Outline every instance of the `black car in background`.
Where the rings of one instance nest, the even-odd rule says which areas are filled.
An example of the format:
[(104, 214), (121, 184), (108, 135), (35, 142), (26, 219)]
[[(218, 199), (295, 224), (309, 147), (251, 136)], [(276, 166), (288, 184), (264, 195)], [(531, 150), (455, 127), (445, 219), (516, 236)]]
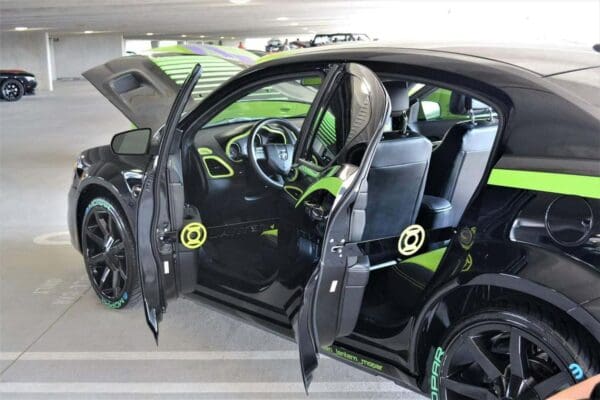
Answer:
[(16, 101), (26, 94), (33, 94), (37, 85), (37, 82), (34, 74), (21, 70), (0, 70), (0, 98), (1, 98), (7, 101)]
[(368, 35), (359, 33), (335, 33), (333, 34), (317, 34), (310, 42), (310, 47), (314, 47), (339, 43), (360, 41), (367, 42), (371, 41)]
[(94, 291), (107, 307), (118, 309), (141, 297), (148, 325), (158, 338), (159, 324), (169, 304), (182, 296), (297, 342), (303, 380), (307, 390), (321, 353), (439, 400), (506, 400), (543, 399), (600, 372), (600, 113), (597, 101), (599, 71), (597, 54), (590, 51), (475, 47), (436, 47), (416, 49), (357, 43), (270, 55), (231, 78), (202, 99), (192, 96), (202, 73), (200, 64), (186, 68), (192, 71), (183, 83), (175, 82), (148, 57), (131, 56), (109, 61), (82, 74), (139, 128), (115, 135), (109, 145), (84, 150), (76, 160), (68, 201), (69, 228), (74, 246), (81, 252)]

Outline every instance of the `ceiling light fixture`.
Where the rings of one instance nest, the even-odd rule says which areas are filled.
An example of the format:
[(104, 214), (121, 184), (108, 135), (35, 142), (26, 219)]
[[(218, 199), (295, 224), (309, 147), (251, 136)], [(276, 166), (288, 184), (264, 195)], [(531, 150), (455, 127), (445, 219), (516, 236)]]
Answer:
[(304, 30), (308, 30), (310, 28), (306, 27), (301, 28)]
[(204, 38), (207, 36), (204, 35), (200, 35), (200, 38)]
[(276, 18), (277, 21), (285, 21), (289, 20), (289, 18), (284, 16)]
[(145, 36), (152, 36), (155, 34), (151, 32), (149, 32), (145, 34), (147, 35)]
[(28, 27), (24, 27), (21, 26), (13, 28), (16, 30), (14, 31), (24, 31), (28, 30)]
[(225, 39), (225, 37), (224, 36), (220, 36), (220, 39)]
[(84, 30), (84, 34), (91, 34), (95, 32), (91, 30), (86, 30), (85, 32)]
[(188, 36), (186, 34), (182, 34), (181, 37), (184, 38)]
[(292, 26), (297, 26), (300, 24), (297, 22), (293, 22), (288, 25)]
[(250, 0), (229, 0), (231, 4), (232, 3), (237, 5), (241, 5), (246, 4), (250, 2)]

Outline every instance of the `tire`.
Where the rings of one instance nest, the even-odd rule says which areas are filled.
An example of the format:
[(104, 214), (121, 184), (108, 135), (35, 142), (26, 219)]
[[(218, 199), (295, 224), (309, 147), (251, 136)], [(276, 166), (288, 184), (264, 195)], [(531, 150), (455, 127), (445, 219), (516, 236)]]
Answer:
[(92, 287), (104, 305), (112, 309), (120, 309), (130, 304), (135, 304), (141, 296), (141, 290), (139, 282), (134, 239), (123, 212), (113, 201), (102, 197), (98, 197), (89, 202), (84, 212), (80, 229), (82, 249), (86, 270)]
[(438, 348), (433, 351), (430, 359), (428, 388), (432, 399), (446, 400), (469, 399), (524, 399), (543, 399), (568, 387), (598, 373), (598, 344), (578, 326), (560, 318), (555, 311), (540, 305), (515, 303), (505, 303), (480, 309), (451, 326)]
[(24, 92), (24, 88), (21, 82), (15, 79), (5, 79), (0, 85), (0, 94), (4, 100), (9, 101), (18, 101), (23, 96)]

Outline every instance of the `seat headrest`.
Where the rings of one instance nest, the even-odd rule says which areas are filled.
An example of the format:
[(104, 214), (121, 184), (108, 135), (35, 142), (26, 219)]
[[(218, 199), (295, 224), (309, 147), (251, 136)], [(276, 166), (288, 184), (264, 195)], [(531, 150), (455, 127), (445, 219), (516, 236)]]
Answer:
[(466, 95), (459, 93), (453, 91), (451, 94), (449, 104), (449, 110), (452, 114), (463, 115), (467, 114), (472, 108), (472, 98)]
[(409, 94), (408, 87), (406, 82), (400, 82), (396, 81), (394, 82), (386, 82), (384, 85), (389, 96), (391, 101), (392, 112), (392, 116), (399, 114), (408, 110), (410, 106), (409, 103)]

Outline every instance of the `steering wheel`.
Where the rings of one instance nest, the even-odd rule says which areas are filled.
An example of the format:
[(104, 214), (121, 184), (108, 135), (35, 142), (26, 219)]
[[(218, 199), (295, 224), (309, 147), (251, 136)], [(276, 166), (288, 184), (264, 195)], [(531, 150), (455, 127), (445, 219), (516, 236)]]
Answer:
[[(249, 162), (261, 180), (268, 185), (275, 188), (282, 189), (284, 184), (284, 178), (289, 175), (292, 165), (296, 140), (299, 134), (299, 129), (293, 124), (285, 119), (269, 118), (260, 121), (253, 126), (249, 135), (247, 142), (247, 150)], [(271, 125), (275, 125), (280, 127), (286, 139), (286, 144), (274, 143), (268, 143), (259, 145), (255, 145), (256, 137), (264, 128)], [(268, 171), (265, 171), (259, 163), (259, 160), (266, 160)]]

